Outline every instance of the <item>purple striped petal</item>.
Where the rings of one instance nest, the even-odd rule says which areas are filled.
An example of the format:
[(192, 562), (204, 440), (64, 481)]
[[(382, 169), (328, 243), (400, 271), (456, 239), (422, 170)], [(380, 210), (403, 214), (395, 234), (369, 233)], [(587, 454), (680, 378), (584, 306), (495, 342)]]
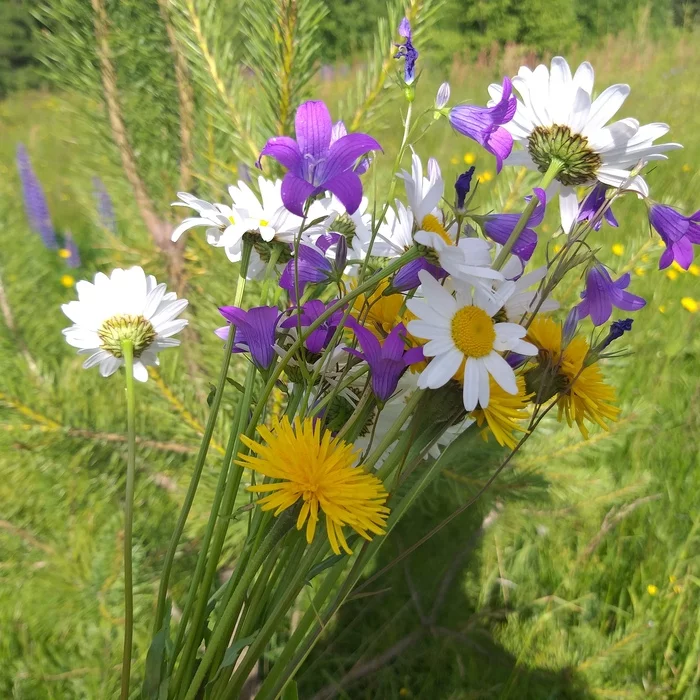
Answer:
[(301, 104), (297, 110), (295, 120), (296, 139), (303, 156), (311, 156), (312, 162), (317, 162), (326, 156), (330, 145), (333, 126), (329, 112), (324, 102), (320, 101), (308, 101)]
[(337, 140), (330, 148), (326, 161), (320, 166), (319, 181), (325, 182), (352, 168), (360, 157), (374, 150), (382, 150), (381, 146), (374, 138), (363, 133), (351, 133)]
[(349, 215), (352, 214), (358, 209), (362, 199), (362, 185), (359, 176), (353, 171), (349, 170), (340, 174), (324, 183), (325, 188), (335, 194), (345, 207)]
[(286, 136), (280, 136), (269, 139), (262, 151), (256, 163), (257, 167), (261, 167), (260, 163), (262, 156), (268, 156), (273, 158), (284, 167), (296, 174), (301, 176), (303, 161), (299, 146), (295, 140)]
[(304, 217), (304, 205), (308, 198), (316, 193), (316, 188), (305, 180), (289, 171), (283, 178), (281, 189), (281, 198), (287, 210), (300, 217)]

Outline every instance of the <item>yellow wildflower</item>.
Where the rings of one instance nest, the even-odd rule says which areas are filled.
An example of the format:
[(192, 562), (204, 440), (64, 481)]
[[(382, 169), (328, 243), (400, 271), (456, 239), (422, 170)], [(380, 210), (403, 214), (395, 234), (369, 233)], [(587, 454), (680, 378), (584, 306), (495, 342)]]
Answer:
[(612, 253), (617, 256), (621, 256), (625, 253), (624, 252), (625, 249), (623, 245), (619, 243), (616, 243), (612, 245)]
[(681, 304), (685, 310), (691, 313), (696, 313), (700, 308), (700, 304), (696, 300), (691, 297), (683, 297), (681, 300)]

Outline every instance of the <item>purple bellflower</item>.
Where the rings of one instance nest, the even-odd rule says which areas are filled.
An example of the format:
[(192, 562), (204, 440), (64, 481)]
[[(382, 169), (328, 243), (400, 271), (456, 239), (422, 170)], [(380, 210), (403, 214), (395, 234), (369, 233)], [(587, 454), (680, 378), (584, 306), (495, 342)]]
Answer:
[(501, 100), (492, 107), (481, 107), (473, 105), (459, 105), (451, 109), (449, 113), (449, 121), (458, 132), (474, 140), (497, 158), (497, 172), (501, 171), (504, 160), (510, 155), (513, 145), (512, 135), (502, 126), (512, 120), (517, 108), (517, 99), (512, 94), (512, 81), (506, 77), (503, 81)]
[(693, 260), (693, 244), (700, 244), (700, 209), (688, 218), (669, 206), (653, 204), (649, 212), (649, 222), (658, 233), (667, 247), (659, 260), (659, 269), (665, 269), (675, 260), (682, 268), (688, 270)]
[(410, 23), (405, 16), (400, 23), (398, 31), (399, 35), (405, 39), (404, 43), (394, 45), (399, 49), (393, 57), (397, 59), (404, 59), (404, 81), (406, 85), (411, 85), (415, 80), (415, 66), (419, 53), (412, 44), (412, 33)]
[[(306, 338), (304, 345), (311, 353), (318, 354), (325, 348), (332, 338), (344, 315), (342, 310), (337, 310)], [(300, 324), (303, 329), (309, 326), (319, 318), (335, 300), (325, 304), (320, 300), (310, 300), (301, 307), (301, 312), (297, 309), (289, 309), (292, 315), (279, 325), (283, 328), (297, 328)]]
[(632, 330), (633, 319), (628, 318), (621, 320), (615, 321), (612, 323), (607, 337), (602, 340), (600, 344), (596, 349), (600, 351), (608, 347), (611, 343), (624, 335), (623, 334)]
[(55, 231), (51, 219), (45, 194), (42, 186), (33, 169), (26, 147), (22, 144), (18, 144), (16, 154), (16, 162), (21, 182), (26, 212), (31, 227), (41, 238), (46, 248), (51, 249), (58, 249)]
[[(580, 222), (592, 220), (606, 203), (606, 193), (608, 186), (598, 182), (595, 186), (583, 201), (580, 206), (577, 220)], [(617, 228), (619, 225), (612, 211), (612, 207), (608, 205), (602, 217), (597, 218), (592, 228), (597, 231), (601, 229), (603, 219), (610, 225)]]
[[(530, 259), (536, 247), (538, 240), (534, 227), (540, 225), (544, 217), (546, 204), (546, 194), (541, 188), (534, 188), (534, 194), (539, 201), (525, 228), (518, 237), (512, 249), (512, 253), (525, 263)], [(518, 222), (521, 216), (515, 213), (511, 214), (495, 214), (478, 217), (487, 237), (502, 245), (506, 243)]]
[(375, 335), (363, 326), (353, 318), (349, 317), (346, 324), (353, 330), (359, 341), (363, 352), (350, 348), (344, 348), (348, 352), (365, 361), (369, 365), (373, 392), (379, 401), (386, 402), (396, 390), (399, 379), (409, 365), (424, 360), (421, 347), (407, 349), (404, 341), (406, 330), (402, 323), (395, 326), (386, 338), (381, 344)]
[[(219, 312), (227, 321), (235, 326), (235, 335), (232, 349), (233, 353), (249, 352), (255, 364), (261, 369), (265, 370), (270, 367), (275, 357), (274, 345), (276, 332), (281, 315), (279, 309), (273, 306), (263, 306), (251, 308), (246, 310), (233, 306), (219, 307)], [(229, 338), (230, 326), (226, 326), (215, 330), (216, 335), (225, 340)]]
[(464, 209), (466, 197), (471, 188), (471, 183), (475, 170), (475, 166), (471, 166), (467, 171), (459, 175), (455, 183), (456, 199), (456, 209), (460, 210)]
[(269, 139), (262, 151), (257, 163), (259, 168), (262, 156), (270, 156), (289, 170), (283, 177), (281, 192), (283, 204), (289, 211), (298, 216), (304, 216), (304, 204), (309, 198), (328, 190), (337, 196), (350, 214), (356, 211), (362, 199), (362, 185), (355, 168), (358, 159), (374, 150), (381, 150), (381, 146), (375, 139), (364, 133), (350, 133), (333, 140), (333, 126), (328, 109), (322, 101), (308, 101), (301, 104), (297, 110), (295, 120), (296, 140), (286, 136), (280, 136)]
[(607, 322), (612, 313), (613, 306), (625, 311), (636, 311), (646, 306), (646, 301), (642, 298), (625, 291), (630, 282), (630, 274), (627, 273), (614, 282), (606, 268), (597, 262), (590, 269), (587, 274), (585, 290), (581, 294), (582, 302), (577, 306), (578, 312), (578, 319), (582, 319), (589, 315), (594, 325), (599, 326)]
[(93, 194), (99, 219), (103, 227), (112, 233), (116, 235), (116, 220), (114, 208), (112, 200), (102, 180), (95, 175), (92, 179), (93, 189)]
[(419, 273), (422, 269), (428, 271), (436, 280), (441, 281), (447, 276), (447, 272), (440, 267), (428, 261), (427, 257), (420, 257), (409, 262), (398, 271), (391, 282), (391, 287), (395, 290), (401, 292), (407, 292), (417, 288), (420, 284)]
[[(339, 277), (344, 270), (347, 258), (347, 241), (341, 234), (334, 232), (322, 234), (318, 239), (315, 245), (301, 243), (298, 248), (298, 258), (291, 259), (287, 264), (280, 277), (279, 286), (287, 291), (293, 301), (297, 301), (297, 291), (300, 298), (308, 284), (326, 283)], [(328, 255), (329, 249), (335, 245), (335, 256), (331, 259)], [(298, 281), (298, 289), (295, 288)]]

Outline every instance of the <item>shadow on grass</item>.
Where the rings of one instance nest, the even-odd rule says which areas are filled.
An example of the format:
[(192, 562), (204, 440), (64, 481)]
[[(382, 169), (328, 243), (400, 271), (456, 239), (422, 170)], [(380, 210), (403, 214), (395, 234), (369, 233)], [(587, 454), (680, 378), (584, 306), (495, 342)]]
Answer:
[[(452, 479), (442, 476), (427, 490), (381, 549), (374, 567), (336, 617), (334, 625), (316, 647), (299, 677), (300, 697), (318, 700), (337, 698), (380, 700), (392, 698), (451, 699), (492, 698), (518, 700), (541, 700), (545, 699), (584, 700), (594, 697), (571, 669), (555, 670), (527, 667), (497, 641), (495, 632), (510, 612), (502, 592), (511, 582), (494, 580), (490, 600), (476, 600), (480, 592), (481, 540), (498, 518), (504, 501), (540, 495), (547, 484), (532, 475), (505, 471), (480, 500), (405, 559), (395, 563), (396, 558), (475, 493), (504, 457), (503, 452), (472, 438), (468, 450), (457, 450), (445, 468)], [(373, 579), (373, 573), (394, 564), (389, 570)]]

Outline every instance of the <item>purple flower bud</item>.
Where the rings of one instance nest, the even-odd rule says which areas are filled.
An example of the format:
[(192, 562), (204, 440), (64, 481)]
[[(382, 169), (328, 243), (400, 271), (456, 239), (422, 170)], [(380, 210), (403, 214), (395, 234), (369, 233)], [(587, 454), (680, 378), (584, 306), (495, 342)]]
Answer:
[(612, 323), (608, 335), (601, 343), (597, 349), (599, 351), (604, 349), (614, 341), (623, 336), (625, 332), (631, 331), (633, 322), (633, 319), (628, 318), (628, 319), (619, 320)]
[(442, 109), (448, 103), (450, 96), (450, 86), (448, 82), (443, 82), (440, 86), (437, 93), (435, 101), (435, 105), (436, 109)]
[(427, 170), (428, 174), (428, 178), (431, 184), (435, 184), (437, 182), (442, 179), (441, 170), (438, 161), (434, 157), (430, 157), (428, 161), (428, 165)]
[(467, 194), (470, 192), (471, 183), (475, 170), (475, 166), (471, 166), (467, 171), (459, 175), (455, 183), (456, 197), (456, 208), (461, 211), (464, 207)]
[(419, 53), (412, 44), (412, 35), (410, 23), (405, 16), (401, 22), (398, 31), (399, 35), (405, 38), (404, 44), (394, 44), (398, 49), (393, 58), (405, 60), (404, 69), (404, 81), (406, 85), (411, 85), (415, 79), (415, 66)]
[(578, 307), (574, 306), (568, 314), (563, 327), (563, 340), (564, 344), (568, 344), (575, 335), (577, 326), (579, 321), (579, 314)]
[(18, 144), (16, 155), (16, 162), (22, 186), (25, 208), (31, 228), (40, 236), (46, 248), (55, 250), (58, 246), (54, 228), (51, 220), (47, 202), (43, 188), (32, 167), (28, 152), (23, 144)]

